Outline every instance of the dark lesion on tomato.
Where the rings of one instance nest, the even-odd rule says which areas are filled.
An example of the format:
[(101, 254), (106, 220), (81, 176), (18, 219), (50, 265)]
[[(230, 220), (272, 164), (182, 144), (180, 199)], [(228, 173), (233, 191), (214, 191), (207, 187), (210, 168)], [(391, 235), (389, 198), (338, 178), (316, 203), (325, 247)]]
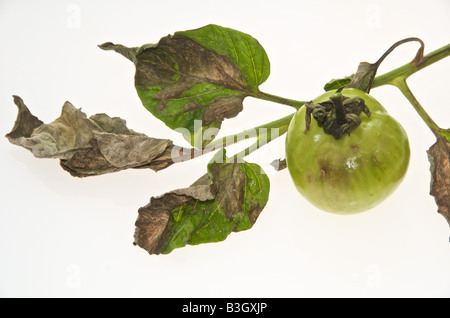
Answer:
[(372, 161), (375, 165), (379, 165), (379, 163), (375, 155), (372, 156)]
[(352, 145), (350, 148), (353, 153), (357, 153), (359, 151), (360, 147), (357, 145)]
[(320, 171), (320, 176), (322, 181), (325, 180), (326, 174), (326, 170), (323, 168), (321, 168)]
[(320, 179), (321, 181), (325, 181), (325, 179), (330, 177), (329, 174), (332, 170), (331, 166), (330, 168), (330, 163), (328, 160), (324, 159), (320, 159), (318, 162), (320, 175)]

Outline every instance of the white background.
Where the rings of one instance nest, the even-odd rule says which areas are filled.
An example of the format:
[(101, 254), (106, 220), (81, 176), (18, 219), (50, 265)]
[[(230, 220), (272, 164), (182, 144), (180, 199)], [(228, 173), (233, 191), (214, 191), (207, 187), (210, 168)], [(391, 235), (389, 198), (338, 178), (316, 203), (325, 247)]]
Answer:
[[(412, 154), (408, 173), (403, 183), (391, 197), (373, 210), (354, 216), (339, 216), (316, 210), (296, 192), (287, 170), (275, 173), (268, 163), (283, 156), (283, 138), (250, 156), (247, 160), (259, 163), (266, 171), (271, 181), (270, 201), (251, 230), (231, 234), (224, 242), (181, 248), (165, 256), (152, 256), (132, 243), (137, 209), (148, 203), (150, 197), (189, 185), (204, 173), (208, 157), (176, 165), (157, 173), (150, 170), (132, 170), (83, 179), (74, 178), (60, 168), (58, 160), (34, 158), (30, 152), (1, 139), (0, 295), (6, 297), (444, 297), (450, 296), (450, 266), (449, 225), (437, 212), (433, 196), (429, 196), (430, 174), (426, 151), (434, 142), (434, 137), (401, 93), (394, 87), (375, 88), (372, 93), (405, 128), (410, 138)], [(0, 1), (0, 127), (3, 135), (11, 131), (16, 115), (12, 94), (20, 95), (32, 112), (46, 123), (58, 117), (66, 99), (89, 115), (103, 112), (126, 119), (128, 127), (151, 136), (183, 141), (142, 107), (133, 85), (134, 65), (120, 55), (100, 50), (97, 45), (108, 41), (133, 46), (156, 42), (163, 36), (213, 23), (243, 31), (256, 37), (265, 49), (271, 62), (271, 76), (260, 88), (266, 92), (300, 100), (310, 100), (321, 93), (323, 85), (331, 79), (352, 74), (360, 61), (374, 62), (391, 44), (405, 37), (415, 36), (424, 39), (427, 53), (449, 43), (450, 1), (234, 1)], [(409, 81), (412, 91), (440, 126), (449, 127), (450, 111), (448, 97), (450, 62), (450, 57), (414, 75)], [(222, 133), (229, 134), (273, 120), (293, 112), (290, 107), (248, 98), (243, 111), (237, 118), (224, 121)], [(395, 51), (380, 68), (379, 75), (406, 63), (414, 57), (418, 44), (407, 44)]]

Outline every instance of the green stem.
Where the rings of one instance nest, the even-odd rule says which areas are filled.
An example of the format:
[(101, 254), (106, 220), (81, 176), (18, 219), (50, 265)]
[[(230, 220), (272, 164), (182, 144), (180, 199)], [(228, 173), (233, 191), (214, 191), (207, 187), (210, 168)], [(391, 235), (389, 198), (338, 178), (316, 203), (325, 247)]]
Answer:
[[(390, 84), (399, 88), (434, 134), (445, 138), (450, 142), (450, 131), (440, 128), (431, 118), (413, 95), (406, 83), (406, 79), (413, 74), (418, 71), (450, 55), (450, 43), (420, 58), (416, 57), (413, 61), (400, 67), (382, 75), (376, 77), (372, 84), (372, 88)], [(261, 147), (260, 140), (264, 135), (260, 133), (261, 129), (265, 129), (276, 128), (280, 130), (277, 136), (283, 135), (286, 131), (293, 114), (292, 114), (275, 121), (247, 130), (237, 134), (224, 137), (209, 144), (203, 151), (203, 153), (222, 148), (252, 137), (256, 137), (257, 141), (239, 153), (234, 156), (235, 159), (239, 157), (241, 158), (248, 155)], [(253, 97), (293, 107), (298, 110), (305, 104), (305, 102), (286, 98), (258, 91)], [(273, 139), (269, 138), (267, 143)]]
[(303, 101), (299, 101), (291, 99), (289, 99), (259, 91), (255, 94), (251, 96), (256, 98), (273, 102), (293, 107), (298, 110), (306, 103)]
[(407, 78), (416, 72), (450, 55), (450, 43), (426, 55), (419, 59), (415, 59), (411, 62), (396, 69), (375, 78), (373, 82), (372, 88), (384, 85), (392, 85), (397, 87), (410, 102), (423, 120), (436, 137), (440, 136), (444, 138), (450, 143), (450, 129), (443, 129), (438, 126), (428, 114), (415, 97), (409, 88), (406, 82)]
[[(449, 44), (424, 56), (420, 59), (417, 57), (411, 62), (382, 75), (376, 77), (373, 81), (371, 88), (378, 87), (384, 85), (393, 85), (399, 88), (406, 97), (411, 103), (422, 118), (436, 136), (441, 136), (450, 142), (450, 130), (446, 130), (439, 127), (437, 125), (426, 112), (414, 96), (407, 85), (406, 80), (409, 76), (422, 69), (450, 55), (450, 44)], [(180, 157), (182, 161), (192, 159), (204, 154), (229, 146), (250, 138), (258, 138), (254, 143), (233, 157), (235, 159), (241, 158), (248, 155), (258, 149), (265, 144), (281, 136), (285, 133), (294, 114), (289, 115), (269, 123), (245, 130), (239, 133), (227, 136), (212, 142), (203, 149), (199, 150), (191, 149), (188, 154), (184, 154)], [(290, 106), (298, 110), (307, 102), (285, 98), (259, 91), (251, 95), (256, 98)], [(278, 133), (272, 136), (272, 129), (278, 129)], [(261, 143), (262, 137), (266, 138), (267, 142)]]
[(287, 116), (266, 125), (260, 126), (256, 128), (258, 132), (257, 140), (247, 148), (238, 153), (233, 156), (233, 162), (243, 162), (242, 158), (249, 155), (263, 146), (283, 135), (287, 132), (290, 122), (294, 114), (292, 114)]
[(210, 148), (220, 149), (234, 144), (243, 140), (256, 137), (257, 139), (262, 132), (264, 134), (266, 130), (277, 129), (281, 132), (286, 132), (289, 125), (290, 121), (294, 114), (289, 115), (274, 121), (249, 129), (248, 129), (236, 134), (226, 136), (212, 142), (205, 147), (204, 151)]
[(389, 72), (382, 75), (376, 77), (373, 82), (372, 88), (378, 87), (384, 85), (390, 84), (398, 78), (400, 77), (407, 78), (411, 75), (420, 70), (450, 55), (450, 44), (449, 44), (424, 56), (422, 60), (417, 64), (413, 61)]
[(436, 137), (440, 136), (445, 138), (450, 143), (450, 131), (440, 128), (428, 114), (415, 97), (406, 82), (406, 77), (400, 76), (390, 81), (390, 84), (395, 86), (400, 89), (400, 90), (413, 106), (419, 115), (427, 125)]
[(173, 160), (177, 162), (184, 161), (196, 158), (200, 156), (226, 147), (251, 138), (256, 138), (257, 140), (249, 147), (235, 155), (235, 160), (237, 157), (241, 158), (250, 154), (264, 145), (286, 133), (290, 122), (295, 113), (291, 114), (276, 120), (250, 129), (248, 129), (236, 134), (229, 135), (213, 141), (204, 148), (199, 150), (195, 149), (178, 149), (181, 153)]

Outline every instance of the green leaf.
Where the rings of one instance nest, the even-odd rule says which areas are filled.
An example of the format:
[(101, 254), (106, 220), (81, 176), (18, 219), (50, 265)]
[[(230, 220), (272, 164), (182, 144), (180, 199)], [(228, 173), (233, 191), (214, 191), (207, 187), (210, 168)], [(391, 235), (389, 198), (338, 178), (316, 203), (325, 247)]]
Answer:
[(223, 241), (230, 233), (250, 229), (256, 221), (260, 213), (266, 204), (268, 199), (270, 184), (269, 179), (258, 165), (251, 163), (228, 163), (224, 151), (219, 151), (208, 166), (208, 172), (188, 188), (169, 192), (159, 197), (153, 197), (148, 205), (139, 209), (139, 215), (136, 223), (135, 244), (145, 249), (151, 254), (167, 254), (176, 248), (183, 247), (187, 244), (194, 245), (204, 243)]
[(344, 86), (349, 84), (353, 76), (354, 75), (352, 75), (339, 79), (333, 79), (324, 85), (324, 89), (325, 91), (336, 90)]
[(214, 25), (209, 25), (199, 29), (180, 32), (164, 37), (156, 44), (147, 44), (141, 47), (128, 48), (120, 44), (106, 43), (99, 46), (105, 50), (114, 50), (134, 62), (136, 67), (135, 86), (142, 103), (153, 115), (161, 120), (170, 128), (181, 132), (186, 139), (197, 148), (201, 148), (211, 141), (201, 138), (208, 127), (215, 130), (207, 136), (216, 135), (224, 119), (235, 117), (243, 108), (243, 98), (257, 94), (259, 85), (266, 80), (270, 72), (270, 63), (264, 50), (257, 40), (247, 34), (235, 30)]

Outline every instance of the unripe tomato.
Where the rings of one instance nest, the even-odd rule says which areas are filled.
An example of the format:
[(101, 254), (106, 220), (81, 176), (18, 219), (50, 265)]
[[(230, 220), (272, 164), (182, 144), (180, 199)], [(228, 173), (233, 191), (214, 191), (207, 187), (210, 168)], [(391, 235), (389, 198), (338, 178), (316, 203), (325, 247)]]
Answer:
[[(374, 207), (388, 197), (396, 189), (403, 179), (408, 167), (410, 155), (409, 143), (406, 133), (400, 124), (386, 112), (385, 108), (371, 96), (362, 91), (355, 89), (343, 89), (342, 95), (348, 97), (362, 97), (371, 112), (371, 117), (361, 114), (361, 124), (349, 134), (337, 140), (332, 136), (325, 133), (313, 118), (309, 130), (305, 135), (305, 106), (298, 110), (292, 119), (286, 136), (286, 163), (291, 176), (298, 191), (311, 203), (324, 211), (342, 214), (349, 214), (365, 211)], [(317, 98), (314, 103), (325, 102), (336, 91), (329, 91)]]

